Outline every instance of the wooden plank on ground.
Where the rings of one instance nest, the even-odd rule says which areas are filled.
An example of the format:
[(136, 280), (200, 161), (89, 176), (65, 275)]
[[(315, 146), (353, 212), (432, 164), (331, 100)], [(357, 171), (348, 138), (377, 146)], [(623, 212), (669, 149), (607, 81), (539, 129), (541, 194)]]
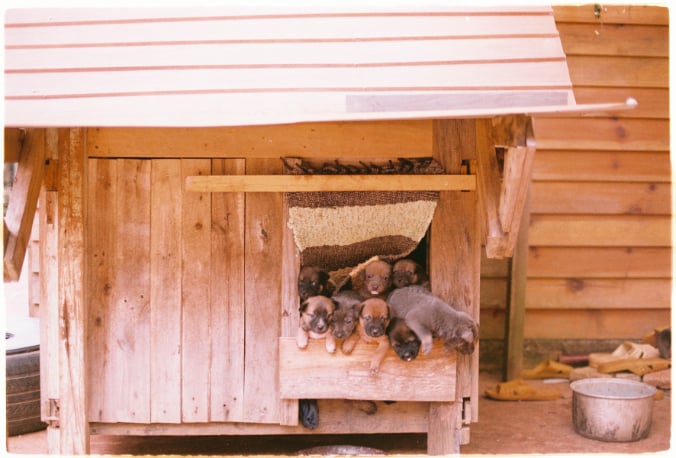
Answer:
[(9, 199), (4, 218), (5, 228), (7, 235), (3, 256), (4, 260), (4, 281), (17, 281), (20, 276), (33, 224), (34, 217), (44, 174), (45, 144), (45, 129), (29, 129), (23, 139), (15, 179), (9, 194)]
[(451, 402), (455, 400), (456, 385), (455, 353), (447, 354), (441, 342), (436, 342), (430, 355), (419, 355), (414, 361), (408, 362), (401, 361), (393, 350), (389, 349), (377, 375), (370, 375), (369, 364), (377, 345), (360, 341), (351, 355), (344, 355), (339, 349), (333, 354), (327, 353), (323, 340), (311, 340), (307, 349), (301, 350), (297, 347), (295, 337), (283, 337), (279, 339), (280, 381), (280, 394), (282, 398), (297, 399), (331, 399), (417, 401), (440, 401)]
[(534, 278), (670, 278), (672, 273), (672, 249), (668, 247), (651, 248), (634, 247), (554, 247), (537, 246), (529, 248), (529, 277)]
[(151, 422), (172, 423), (180, 423), (182, 418), (181, 411), (181, 365), (182, 295), (181, 272), (183, 195), (182, 188), (181, 161), (177, 159), (152, 160), (151, 169), (150, 272), (150, 346)]
[(114, 247), (116, 288), (112, 291), (114, 303), (111, 305), (117, 309), (115, 322), (108, 324), (119, 330), (117, 345), (109, 349), (113, 354), (117, 366), (114, 378), (103, 381), (119, 386), (118, 397), (114, 398), (118, 421), (139, 422), (144, 423), (150, 421), (150, 363), (152, 356), (150, 352), (150, 223), (151, 208), (150, 204), (151, 162), (147, 160), (120, 159), (116, 161), (118, 182), (114, 218), (115, 243)]
[[(206, 318), (210, 315), (211, 233), (211, 195), (203, 193), (187, 193), (184, 188), (183, 198), (181, 231), (183, 243), (181, 256), (182, 276), (181, 280), (182, 296), (182, 317), (181, 374), (182, 382), (181, 397), (183, 422), (207, 422), (209, 418), (209, 379), (211, 359), (210, 343), (211, 333), (210, 324)], [(186, 159), (181, 161), (181, 174), (183, 180), (187, 176), (211, 174), (211, 161), (207, 159)]]
[(85, 133), (84, 129), (64, 129), (59, 132), (59, 166), (58, 227), (59, 232), (58, 249), (59, 345), (59, 439), (60, 454), (65, 455), (89, 454), (89, 441), (88, 396), (87, 383), (89, 371), (87, 365), (87, 307), (84, 281), (86, 244), (85, 220), (86, 208)]
[[(212, 208), (211, 223), (211, 302), (208, 321), (211, 328), (210, 397), (210, 421), (239, 421), (243, 420), (245, 338), (244, 291), (244, 193), (216, 193), (211, 195)], [(212, 163), (212, 174), (244, 174), (244, 159), (214, 159)]]
[(94, 421), (117, 421), (117, 405), (120, 387), (114, 382), (118, 369), (115, 364), (115, 354), (118, 350), (116, 341), (120, 324), (117, 319), (113, 291), (124, 286), (117, 284), (116, 270), (119, 264), (115, 256), (116, 234), (115, 208), (118, 183), (116, 161), (111, 159), (103, 160), (90, 160), (88, 162), (87, 198), (88, 208), (87, 247), (87, 285), (89, 305), (87, 316), (88, 322), (87, 344), (89, 349), (88, 356), (89, 390), (89, 416)]
[[(550, 180), (555, 181), (562, 181), (643, 182), (671, 182), (671, 172), (670, 155), (668, 151), (659, 152), (641, 151), (572, 151), (538, 150), (533, 167), (533, 180), (538, 181)], [(570, 167), (580, 161), (584, 161), (584, 167)]]
[[(332, 158), (399, 157), (404, 150), (406, 157), (428, 157), (431, 150), (431, 120), (412, 120), (408, 121), (387, 121), (308, 123), (281, 125), (205, 128), (97, 128), (88, 130), (89, 154), (102, 157), (187, 157), (242, 158), (265, 157), (270, 158), (306, 156)], [(138, 138), (144, 138), (143, 148), (138, 148)]]
[[(283, 202), (281, 193), (247, 193), (245, 200), (245, 306), (246, 310), (245, 327), (245, 384), (243, 405), (244, 421), (260, 423), (279, 423), (280, 417), (278, 342), (281, 316), (281, 297), (283, 221)], [(246, 168), (247, 174), (281, 173), (281, 162), (276, 159), (247, 159)]]
[(671, 246), (671, 220), (670, 216), (632, 215), (532, 215), (529, 237), (531, 246), (561, 246), (642, 247), (666, 247)]
[(189, 176), (186, 180), (186, 190), (201, 192), (292, 192), (325, 191), (396, 191), (402, 190), (415, 191), (440, 190), (446, 191), (475, 189), (475, 176), (468, 175), (378, 175), (251, 175)]

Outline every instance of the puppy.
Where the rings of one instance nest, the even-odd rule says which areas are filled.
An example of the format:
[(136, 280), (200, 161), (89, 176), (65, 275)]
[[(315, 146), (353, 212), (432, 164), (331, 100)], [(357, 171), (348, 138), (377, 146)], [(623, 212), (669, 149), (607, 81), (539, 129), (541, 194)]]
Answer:
[(391, 288), (392, 284), (392, 267), (388, 262), (380, 260), (375, 260), (366, 265), (359, 275), (361, 283), (358, 289), (359, 294), (364, 298), (377, 297), (384, 299)]
[(389, 295), (388, 299), (395, 311), (396, 316), (404, 318), (411, 329), (421, 341), (421, 352), (426, 355), (431, 351), (434, 337), (442, 339), (447, 351), (456, 350), (463, 354), (470, 354), (474, 351), (476, 339), (478, 338), (478, 323), (468, 314), (454, 309), (448, 304), (421, 286), (415, 285), (396, 289)]
[(402, 361), (413, 361), (418, 355), (421, 343), (416, 334), (412, 331), (403, 318), (394, 316), (391, 320), (387, 330), (387, 333), (390, 345)]
[(359, 340), (370, 343), (374, 342), (378, 344), (370, 363), (370, 374), (374, 375), (378, 373), (380, 365), (389, 347), (389, 341), (386, 334), (386, 330), (393, 315), (393, 309), (386, 301), (380, 298), (369, 298), (358, 305), (359, 309), (359, 320), (357, 326), (357, 331), (346, 339), (343, 343), (342, 350), (345, 354), (350, 354), (353, 350)]
[(361, 302), (361, 297), (356, 291), (346, 290), (333, 294), (332, 299), (339, 305), (334, 313), (332, 327), (331, 331), (334, 337), (339, 340), (343, 340), (352, 335), (356, 328), (359, 317), (359, 309), (358, 307)]
[(299, 310), (300, 314), (300, 323), (297, 335), (297, 344), (298, 348), (303, 349), (307, 347), (310, 338), (317, 339), (324, 338), (326, 349), (330, 354), (336, 351), (336, 342), (331, 330), (333, 315), (338, 305), (331, 299), (324, 296), (312, 296), (301, 303)]
[(305, 266), (299, 271), (298, 282), (298, 293), (301, 301), (304, 301), (310, 297), (320, 295), (329, 297), (333, 294), (334, 286), (330, 279), (329, 274), (317, 266)]
[(392, 269), (393, 285), (395, 288), (399, 288), (411, 285), (420, 285), (429, 289), (429, 280), (422, 266), (411, 259), (402, 259), (395, 263)]

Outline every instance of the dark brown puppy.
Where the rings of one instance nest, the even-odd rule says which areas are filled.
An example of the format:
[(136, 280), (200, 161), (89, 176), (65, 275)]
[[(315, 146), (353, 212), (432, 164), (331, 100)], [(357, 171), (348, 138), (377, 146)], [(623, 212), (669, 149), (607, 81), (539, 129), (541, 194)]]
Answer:
[(402, 259), (395, 263), (392, 269), (393, 285), (395, 288), (399, 288), (411, 285), (420, 285), (429, 289), (429, 281), (424, 269), (421, 265), (410, 259)]
[(329, 274), (317, 266), (305, 266), (299, 271), (298, 282), (298, 292), (301, 302), (312, 296), (322, 295), (323, 296), (330, 297), (334, 290), (334, 286), (330, 279)]
[(366, 265), (359, 275), (360, 284), (358, 291), (362, 298), (379, 297), (384, 299), (391, 288), (392, 284), (392, 267), (388, 262), (380, 260), (375, 260)]
[(445, 347), (449, 352), (455, 350), (463, 354), (471, 354), (474, 350), (476, 341), (478, 337), (478, 324), (470, 315), (462, 311), (458, 311), (423, 287), (415, 285), (396, 289), (389, 295), (388, 299), (395, 311), (396, 316), (404, 318), (411, 329), (420, 339), (422, 353), (428, 355), (432, 348), (433, 338), (443, 339)]
[(390, 345), (402, 361), (411, 361), (415, 359), (419, 352), (421, 343), (419, 339), (406, 323), (404, 319), (396, 316), (391, 319), (391, 320), (387, 330), (387, 334), (389, 339)]
[(333, 317), (332, 333), (335, 338), (339, 340), (343, 340), (352, 335), (356, 328), (359, 318), (359, 306), (362, 300), (359, 294), (355, 291), (350, 290), (346, 290), (333, 294), (332, 299), (339, 305), (335, 311)]
[(370, 365), (370, 374), (374, 375), (378, 373), (380, 365), (389, 347), (389, 340), (386, 334), (386, 330), (393, 315), (392, 307), (384, 300), (380, 298), (368, 298), (359, 305), (359, 320), (357, 326), (357, 331), (344, 341), (342, 347), (342, 351), (346, 354), (350, 354), (360, 339), (369, 343), (377, 343), (378, 345), (372, 357)]
[(297, 335), (297, 346), (302, 349), (307, 347), (309, 339), (325, 339), (326, 350), (330, 353), (335, 352), (336, 346), (335, 338), (331, 332), (331, 325), (337, 305), (332, 299), (322, 296), (313, 296), (302, 302), (299, 309), (300, 313), (300, 323)]

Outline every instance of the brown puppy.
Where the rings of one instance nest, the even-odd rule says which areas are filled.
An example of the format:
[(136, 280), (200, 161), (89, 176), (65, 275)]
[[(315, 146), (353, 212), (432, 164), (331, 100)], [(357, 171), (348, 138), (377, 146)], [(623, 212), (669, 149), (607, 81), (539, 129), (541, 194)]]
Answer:
[(333, 316), (332, 333), (336, 339), (343, 340), (352, 335), (356, 328), (359, 317), (359, 306), (362, 300), (360, 295), (356, 291), (346, 290), (333, 294), (332, 299), (339, 305), (335, 311)]
[(423, 287), (416, 285), (396, 289), (389, 295), (388, 300), (394, 309), (397, 316), (404, 318), (411, 329), (419, 338), (421, 342), (421, 350), (426, 356), (432, 349), (433, 338), (439, 338), (443, 340), (447, 351), (456, 350), (463, 354), (471, 354), (474, 350), (476, 341), (478, 337), (478, 324), (470, 315), (462, 311), (458, 311)]
[(364, 299), (372, 297), (379, 297), (384, 299), (391, 288), (392, 284), (392, 267), (388, 262), (380, 260), (375, 260), (366, 265), (359, 275), (360, 285), (357, 291)]
[(336, 346), (336, 342), (331, 330), (331, 324), (337, 305), (332, 299), (322, 296), (313, 296), (302, 302), (299, 309), (300, 313), (300, 323), (297, 335), (297, 346), (302, 349), (307, 347), (309, 339), (319, 339), (324, 338), (326, 349), (329, 353), (335, 352)]
[(393, 285), (395, 288), (399, 288), (411, 285), (420, 285), (429, 289), (429, 283), (428, 278), (422, 266), (411, 259), (402, 259), (395, 263), (392, 269)]
[(404, 319), (396, 316), (391, 319), (391, 320), (387, 330), (387, 334), (389, 339), (390, 345), (402, 361), (413, 361), (418, 355), (421, 343), (419, 339), (406, 323)]
[(387, 327), (393, 315), (392, 307), (384, 300), (380, 298), (370, 298), (359, 304), (359, 320), (357, 326), (357, 332), (350, 336), (343, 342), (342, 351), (346, 354), (350, 354), (353, 350), (359, 340), (378, 344), (370, 363), (370, 374), (374, 375), (378, 373), (380, 365), (389, 347), (389, 342), (386, 332)]
[(333, 294), (334, 286), (330, 279), (329, 274), (317, 266), (305, 266), (299, 271), (298, 282), (298, 292), (301, 302), (312, 296), (320, 295), (329, 297)]

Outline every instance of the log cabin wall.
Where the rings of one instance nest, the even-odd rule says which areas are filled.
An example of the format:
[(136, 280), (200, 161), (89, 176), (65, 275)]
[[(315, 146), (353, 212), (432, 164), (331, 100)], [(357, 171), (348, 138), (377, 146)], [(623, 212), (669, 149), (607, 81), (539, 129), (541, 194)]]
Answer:
[[(566, 55), (577, 103), (592, 103), (612, 97), (635, 97), (639, 104), (636, 110), (574, 117), (534, 117), (534, 127), (538, 150), (533, 167), (523, 333), (525, 366), (556, 355), (612, 350), (622, 341), (639, 339), (655, 327), (671, 323), (671, 180), (669, 134), (668, 9), (659, 7), (607, 5), (597, 10), (591, 5), (554, 7), (554, 15)], [(482, 266), (481, 297), (482, 367), (502, 365), (506, 299), (509, 267), (508, 261), (483, 259)]]

